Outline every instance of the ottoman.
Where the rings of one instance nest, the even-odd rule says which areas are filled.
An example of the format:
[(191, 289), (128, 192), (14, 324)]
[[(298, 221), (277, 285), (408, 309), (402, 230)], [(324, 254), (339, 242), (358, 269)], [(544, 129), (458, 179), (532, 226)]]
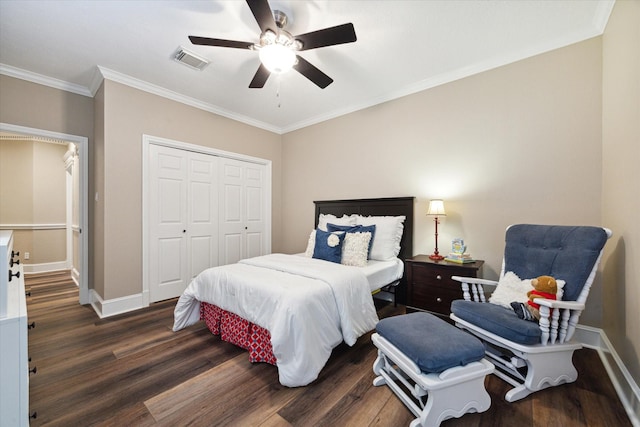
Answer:
[(484, 358), (484, 347), (480, 340), (431, 314), (419, 312), (409, 314), (382, 319), (376, 327), (376, 332), (372, 336), (372, 341), (378, 349), (378, 355), (373, 366), (373, 371), (377, 376), (373, 382), (374, 386), (387, 385), (411, 411), (417, 418), (411, 423), (411, 427), (426, 427), (437, 426), (444, 420), (471, 412), (484, 412), (490, 407), (491, 399), (484, 386), (485, 376), (493, 372), (496, 367)]

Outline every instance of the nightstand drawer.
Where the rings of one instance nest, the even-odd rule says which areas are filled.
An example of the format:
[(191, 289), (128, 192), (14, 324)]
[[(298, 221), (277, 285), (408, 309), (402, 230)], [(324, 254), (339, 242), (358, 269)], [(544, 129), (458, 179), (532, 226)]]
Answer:
[(421, 283), (436, 286), (454, 286), (461, 289), (459, 282), (453, 281), (450, 276), (459, 275), (463, 275), (467, 272), (464, 270), (448, 269), (435, 266), (433, 267), (420, 264), (415, 264), (413, 267), (412, 281), (415, 283)]
[(450, 308), (452, 300), (461, 299), (463, 297), (461, 289), (445, 286), (432, 287), (426, 286), (416, 286), (413, 290), (411, 301), (408, 305), (415, 308), (431, 311), (446, 315), (450, 314)]
[(452, 276), (478, 277), (479, 271), (484, 261), (477, 261), (466, 264), (459, 264), (442, 261), (434, 261), (425, 255), (419, 255), (406, 260), (407, 284), (407, 307), (422, 310), (426, 310), (444, 316), (449, 316), (451, 303), (454, 300), (463, 298), (461, 284), (451, 279)]

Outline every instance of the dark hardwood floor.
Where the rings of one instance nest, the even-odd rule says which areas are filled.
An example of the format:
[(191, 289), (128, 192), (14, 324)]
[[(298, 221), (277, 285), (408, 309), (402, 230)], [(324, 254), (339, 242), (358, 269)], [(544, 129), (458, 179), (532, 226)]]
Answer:
[[(213, 336), (202, 323), (176, 333), (172, 332), (174, 300), (154, 304), (148, 309), (100, 320), (91, 307), (78, 305), (78, 292), (67, 274), (28, 276), (26, 282), (32, 293), (27, 302), (29, 321), (37, 325), (29, 333), (29, 354), (38, 372), (30, 377), (30, 408), (38, 417), (30, 422), (32, 426), (223, 426), (408, 426), (414, 417), (387, 387), (372, 387), (372, 365), (377, 353), (368, 334), (360, 338), (354, 347), (339, 346), (315, 382), (307, 387), (289, 388), (280, 386), (275, 366), (249, 363), (247, 353)], [(502, 400), (508, 386), (496, 377), (490, 375), (485, 382), (492, 398), (492, 406), (488, 411), (445, 421), (442, 426), (631, 426), (596, 351), (584, 349), (574, 354), (579, 376), (577, 382), (542, 391), (516, 403), (508, 403)], [(381, 307), (379, 315), (384, 317), (404, 312), (404, 307)]]

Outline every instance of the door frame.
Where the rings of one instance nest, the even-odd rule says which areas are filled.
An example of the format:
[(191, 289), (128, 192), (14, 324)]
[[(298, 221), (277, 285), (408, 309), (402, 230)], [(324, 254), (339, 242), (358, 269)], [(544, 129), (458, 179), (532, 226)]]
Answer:
[(79, 174), (79, 218), (80, 234), (79, 245), (80, 271), (78, 287), (79, 289), (79, 303), (82, 305), (90, 304), (91, 300), (89, 290), (88, 273), (88, 250), (89, 246), (88, 241), (89, 230), (88, 223), (88, 157), (89, 146), (87, 137), (34, 128), (27, 127), (5, 123), (0, 123), (0, 131), (4, 131), (19, 134), (38, 137), (50, 138), (73, 143), (79, 145), (79, 159), (80, 163)]
[(150, 306), (149, 287), (149, 230), (150, 224), (148, 220), (149, 214), (149, 146), (152, 144), (188, 151), (260, 164), (265, 166), (265, 203), (264, 207), (265, 213), (265, 253), (271, 253), (271, 237), (272, 185), (272, 161), (265, 159), (250, 156), (184, 142), (150, 135), (143, 133), (142, 138), (142, 260), (142, 307)]

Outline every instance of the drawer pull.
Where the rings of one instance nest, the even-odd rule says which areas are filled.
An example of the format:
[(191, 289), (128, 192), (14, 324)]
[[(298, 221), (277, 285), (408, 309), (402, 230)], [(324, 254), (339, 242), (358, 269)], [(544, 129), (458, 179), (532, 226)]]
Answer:
[(37, 372), (37, 367), (33, 367), (35, 368), (29, 369), (29, 373), (32, 374), (36, 374)]
[(28, 329), (32, 329), (36, 327), (35, 321), (34, 321), (29, 324), (28, 325)]
[(21, 278), (20, 277), (20, 271), (19, 271), (16, 273), (14, 273), (10, 270), (8, 270), (8, 281), (11, 282), (13, 277)]
[(36, 419), (37, 417), (37, 411), (34, 411), (30, 416), (31, 419)]
[(442, 302), (442, 298), (438, 297), (436, 299), (437, 302)]
[(436, 278), (438, 280), (442, 280), (442, 276), (441, 275), (437, 275)]

